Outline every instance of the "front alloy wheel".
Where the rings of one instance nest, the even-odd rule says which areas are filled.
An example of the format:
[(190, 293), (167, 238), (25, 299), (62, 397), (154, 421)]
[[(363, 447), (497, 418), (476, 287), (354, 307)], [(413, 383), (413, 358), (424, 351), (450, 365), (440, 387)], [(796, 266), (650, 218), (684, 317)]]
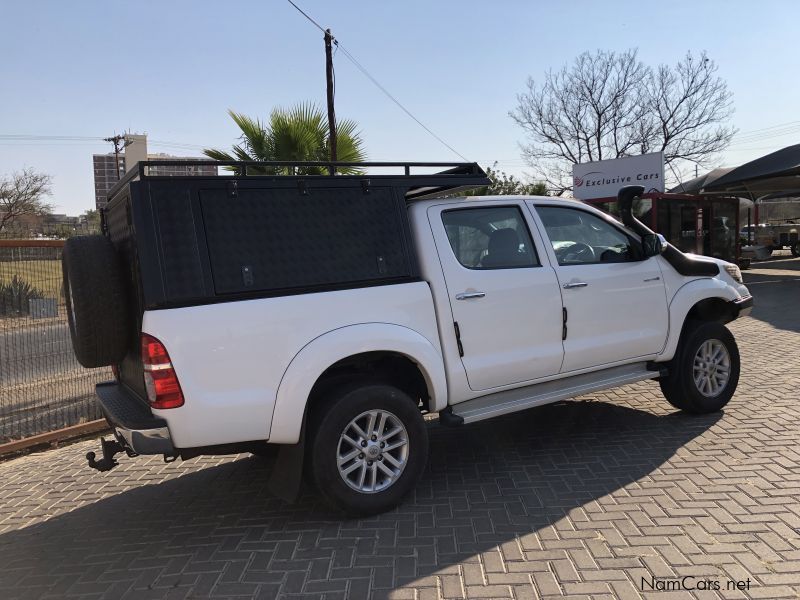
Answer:
[(740, 356), (734, 337), (724, 325), (716, 322), (688, 322), (685, 327), (675, 356), (668, 366), (668, 375), (659, 379), (662, 392), (667, 400), (675, 407), (690, 413), (710, 413), (718, 411), (726, 405), (733, 395), (738, 383), (740, 368)]
[(693, 371), (694, 381), (698, 390), (703, 396), (711, 398), (718, 396), (725, 388), (730, 377), (730, 369), (731, 365), (730, 356), (724, 344), (720, 340), (712, 339), (703, 342), (694, 357)]

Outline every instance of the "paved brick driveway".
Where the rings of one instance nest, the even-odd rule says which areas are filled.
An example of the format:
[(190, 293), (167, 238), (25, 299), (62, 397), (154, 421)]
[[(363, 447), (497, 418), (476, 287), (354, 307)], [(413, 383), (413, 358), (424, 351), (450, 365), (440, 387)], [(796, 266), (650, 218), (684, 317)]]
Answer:
[[(82, 456), (97, 444), (86, 442), (0, 464), (0, 598), (199, 598), (210, 597), (385, 598), (521, 598), (548, 597), (639, 598), (643, 580), (665, 588), (686, 575), (691, 586), (707, 580), (720, 591), (644, 593), (659, 598), (700, 597), (800, 598), (800, 261), (779, 261), (748, 273), (758, 305), (753, 317), (732, 324), (744, 357), (740, 390), (723, 414), (692, 418), (673, 412), (660, 397), (656, 383), (649, 382), (456, 430), (431, 427), (431, 465), (416, 493), (396, 511), (374, 518), (343, 522), (309, 496), (289, 507), (264, 490), (270, 464), (248, 455), (164, 464), (156, 459), (125, 460), (115, 471), (102, 474), (86, 469)], [(739, 582), (749, 590), (727, 590), (728, 581)]]

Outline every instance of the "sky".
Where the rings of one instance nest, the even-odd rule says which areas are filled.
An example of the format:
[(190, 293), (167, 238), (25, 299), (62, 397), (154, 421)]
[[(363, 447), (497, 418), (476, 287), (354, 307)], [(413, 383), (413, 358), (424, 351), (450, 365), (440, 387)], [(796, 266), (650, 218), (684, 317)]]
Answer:
[[(126, 131), (148, 134), (148, 151), (197, 156), (203, 147), (229, 148), (236, 140), (238, 131), (225, 112), (229, 109), (265, 119), (273, 108), (309, 100), (325, 107), (324, 45), (321, 32), (285, 0), (211, 2), (203, 0), (138, 0), (134, 2), (6, 0), (0, 3), (0, 57), (0, 177), (27, 166), (52, 175), (55, 211), (75, 215), (94, 207), (92, 154), (111, 151), (111, 144), (96, 140), (62, 141), (8, 141), (2, 135), (105, 137)], [(566, 1), (559, 2), (406, 0), (402, 2), (295, 0), (317, 23), (331, 28), (336, 39), (409, 111), (466, 158), (522, 176), (526, 172), (519, 148), (524, 132), (508, 117), (528, 77), (540, 78), (546, 70), (559, 68), (584, 51), (638, 49), (640, 58), (647, 64), (675, 63), (688, 52), (708, 52), (734, 95), (735, 114), (731, 122), (741, 132), (715, 166), (734, 166), (799, 141), (800, 55), (796, 45), (800, 2), (786, 1)], [(370, 160), (446, 161), (461, 159), (414, 122), (338, 51), (335, 55), (337, 117), (357, 120)]]

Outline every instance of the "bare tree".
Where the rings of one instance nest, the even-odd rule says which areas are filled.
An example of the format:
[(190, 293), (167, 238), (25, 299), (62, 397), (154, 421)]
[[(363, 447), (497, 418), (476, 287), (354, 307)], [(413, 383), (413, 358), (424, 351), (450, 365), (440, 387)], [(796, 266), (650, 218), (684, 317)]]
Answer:
[(9, 177), (0, 178), (0, 232), (20, 217), (26, 215), (36, 215), (49, 214), (52, 209), (51, 205), (45, 202), (45, 197), (50, 195), (51, 176), (30, 169), (25, 169), (21, 172), (14, 173)]
[(724, 124), (732, 114), (732, 95), (724, 81), (716, 75), (717, 67), (703, 52), (697, 59), (689, 53), (673, 67), (661, 65), (654, 69), (638, 59), (636, 49), (620, 53), (605, 51), (585, 52), (559, 71), (548, 71), (540, 84), (528, 78), (527, 91), (517, 96), (518, 106), (508, 114), (525, 130), (529, 141), (521, 145), (523, 156), (539, 178), (558, 194), (572, 189), (570, 170), (572, 164), (595, 161), (663, 150), (667, 166), (684, 160), (707, 166), (729, 143), (736, 130)]

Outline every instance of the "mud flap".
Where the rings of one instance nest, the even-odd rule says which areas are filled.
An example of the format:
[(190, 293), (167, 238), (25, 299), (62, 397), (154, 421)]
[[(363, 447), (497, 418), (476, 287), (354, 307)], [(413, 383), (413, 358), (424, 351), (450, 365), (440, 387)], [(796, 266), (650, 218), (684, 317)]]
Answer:
[(304, 469), (305, 435), (305, 423), (298, 443), (281, 445), (272, 473), (267, 483), (267, 489), (277, 497), (289, 503), (296, 501), (299, 496), (302, 484)]

